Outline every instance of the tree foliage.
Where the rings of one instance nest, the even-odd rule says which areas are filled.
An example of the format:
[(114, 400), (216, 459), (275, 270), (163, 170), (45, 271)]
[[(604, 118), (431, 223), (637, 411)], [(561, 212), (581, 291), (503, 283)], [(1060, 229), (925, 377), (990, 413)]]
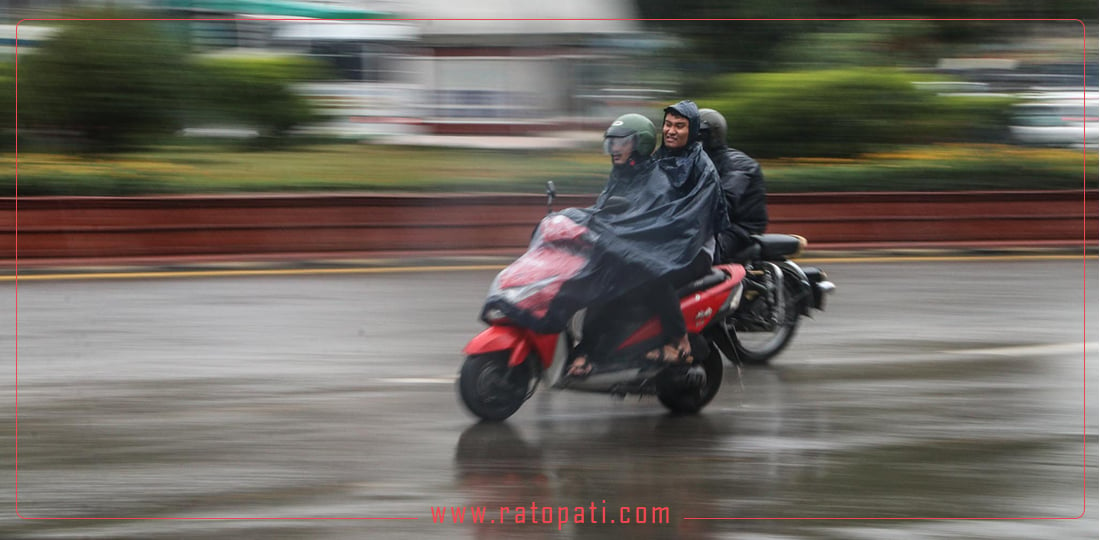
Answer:
[(316, 119), (313, 108), (307, 100), (293, 91), (292, 87), (295, 83), (322, 78), (326, 75), (319, 65), (307, 58), (290, 56), (230, 57), (201, 57), (193, 63), (197, 81), (195, 95), (199, 117), (216, 118), (220, 121), (242, 123), (256, 129), (263, 144), (274, 142), (285, 137), (296, 127)]
[[(682, 0), (678, 2), (659, 0), (638, 0), (639, 15), (645, 19), (658, 19), (647, 23), (652, 29), (676, 36), (686, 45), (680, 53), (682, 63), (690, 65), (703, 76), (721, 73), (773, 71), (778, 63), (790, 58), (790, 45), (807, 34), (844, 32), (853, 19), (863, 19), (864, 30), (881, 34), (878, 45), (895, 54), (920, 56), (934, 51), (929, 44), (966, 44), (994, 40), (1009, 41), (1018, 40), (1021, 30), (1031, 24), (1026, 21), (993, 19), (1067, 19), (1096, 20), (1095, 4), (1084, 0), (1070, 0), (1055, 2), (1035, 2), (1027, 0), (901, 0), (889, 2), (868, 2), (864, 0), (795, 0), (787, 2), (756, 0)], [(1062, 25), (1067, 33), (1080, 32), (1080, 23), (1065, 21), (1054, 25)], [(907, 25), (919, 31), (916, 41)], [(812, 54), (822, 49), (806, 48), (805, 52)], [(686, 89), (692, 90), (689, 80)]]
[(25, 126), (74, 133), (90, 151), (119, 150), (136, 144), (148, 137), (172, 132), (178, 129), (183, 96), (186, 90), (185, 53), (183, 47), (163, 35), (153, 23), (139, 21), (71, 21), (35, 51), (20, 58), (19, 73), (20, 123)]
[(63, 24), (57, 33), (32, 52), (19, 56), (19, 122), (31, 132), (55, 142), (74, 143), (85, 152), (114, 152), (143, 146), (177, 132), (189, 122), (211, 120), (220, 125), (246, 124), (260, 132), (259, 141), (266, 143), (286, 138), (296, 126), (314, 119), (312, 105), (293, 92), (292, 83), (321, 76), (315, 65), (305, 58), (231, 58), (197, 57), (188, 53), (180, 23), (131, 20), (127, 21), (102, 20), (128, 17), (114, 12), (94, 12), (80, 18), (101, 20), (74, 20)]
[(15, 146), (16, 90), (14, 64), (2, 63), (0, 67), (0, 149), (7, 149)]

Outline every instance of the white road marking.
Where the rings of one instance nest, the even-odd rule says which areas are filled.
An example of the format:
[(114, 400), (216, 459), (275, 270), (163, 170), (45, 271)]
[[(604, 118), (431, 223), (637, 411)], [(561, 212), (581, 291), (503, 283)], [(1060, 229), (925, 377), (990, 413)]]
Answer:
[(1049, 354), (1069, 354), (1082, 352), (1086, 349), (1096, 350), (1099, 342), (1073, 342), (1071, 343), (1003, 347), (979, 349), (971, 349), (943, 351), (944, 354), (968, 355), (1020, 356), (1025, 356)]
[(405, 384), (453, 384), (457, 378), (457, 376), (443, 376), (441, 377), (426, 377), (416, 378), (412, 377), (404, 378), (380, 378), (374, 380), (384, 383)]

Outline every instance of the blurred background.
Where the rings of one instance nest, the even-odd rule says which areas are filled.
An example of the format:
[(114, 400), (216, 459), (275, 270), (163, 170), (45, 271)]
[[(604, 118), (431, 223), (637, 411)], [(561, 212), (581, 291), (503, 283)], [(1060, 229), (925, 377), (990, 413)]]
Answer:
[[(824, 263), (840, 291), (826, 313), (807, 324), (776, 366), (744, 371), (728, 366), (725, 387), (703, 416), (673, 419), (656, 403), (541, 392), (507, 425), (485, 427), (465, 416), (452, 391), (462, 345), (484, 327), (475, 317), (497, 268), (356, 269), (349, 275), (194, 276), (190, 279), (71, 280), (69, 275), (23, 275), (29, 247), (101, 257), (123, 237), (127, 256), (190, 250), (287, 237), (329, 257), (347, 236), (459, 249), (454, 243), (514, 237), (522, 249), (532, 226), (513, 196), (480, 208), (476, 227), (464, 227), (456, 205), (318, 203), (313, 214), (282, 202), (235, 207), (201, 198), (101, 199), (40, 197), (213, 193), (304, 192), (501, 192), (530, 194), (538, 218), (547, 179), (563, 193), (596, 194), (611, 168), (600, 144), (603, 129), (622, 112), (639, 112), (658, 122), (663, 106), (688, 98), (726, 114), (731, 145), (762, 161), (770, 193), (873, 191), (1054, 190), (1080, 208), (1082, 183), (1095, 190), (1097, 146), (1097, 12), (1095, 2), (1000, 0), (679, 0), (513, 2), (506, 0), (0, 0), (0, 202), (18, 281), (1, 289), (0, 342), (14, 343), (16, 368), (0, 371), (0, 418), (0, 485), (0, 502), (42, 522), (0, 515), (0, 538), (271, 538), (275, 539), (422, 538), (432, 533), (429, 506), (544, 504), (670, 505), (676, 522), (664, 527), (440, 528), (457, 538), (897, 538), (1076, 538), (1096, 532), (1096, 498), (1079, 499), (1096, 486), (1096, 402), (1079, 377), (1096, 372), (1095, 301), (1082, 301), (1082, 283), (1097, 279), (1095, 260), (1066, 259)], [(988, 217), (1000, 206), (1027, 232), (1047, 233), (1031, 191), (953, 207)], [(688, 521), (761, 517), (990, 517), (981, 521)], [(1004, 225), (969, 224), (918, 208), (921, 226), (987, 231)], [(871, 236), (879, 226), (865, 211), (851, 215)], [(257, 223), (265, 205), (284, 211), (269, 223)], [(876, 216), (911, 218), (882, 205)], [(220, 268), (251, 268), (236, 258)], [(895, 197), (925, 203), (930, 195)]]
[[(624, 112), (641, 112), (658, 121), (662, 107), (687, 97), (727, 115), (730, 144), (763, 161), (772, 192), (990, 189), (1080, 189), (1083, 146), (1088, 162), (1095, 163), (1097, 112), (1096, 9), (1090, 1), (1035, 3), (1016, 0), (951, 1), (935, 0), (882, 4), (843, 0), (761, 1), (560, 0), (546, 5), (480, 0), (296, 1), (256, 0), (3, 0), (4, 54), (0, 69), (3, 160), (13, 162), (17, 55), (20, 195), (365, 189), (530, 192), (547, 180), (558, 180), (566, 192), (597, 192), (606, 176), (607, 161), (598, 148), (603, 128)], [(0, 174), (0, 187), (12, 195), (15, 190), (13, 167)], [(145, 18), (157, 21), (82, 21), (74, 19)]]

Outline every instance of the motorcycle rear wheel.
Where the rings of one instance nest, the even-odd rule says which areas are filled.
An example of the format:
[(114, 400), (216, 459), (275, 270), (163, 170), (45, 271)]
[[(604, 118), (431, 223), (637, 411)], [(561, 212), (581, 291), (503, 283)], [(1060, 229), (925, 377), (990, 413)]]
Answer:
[(793, 276), (785, 274), (784, 279), (786, 305), (784, 309), (785, 316), (784, 320), (775, 325), (771, 330), (762, 330), (751, 327), (736, 319), (732, 319), (733, 325), (732, 335), (735, 349), (741, 362), (747, 365), (766, 365), (789, 345), (795, 334), (801, 319), (799, 311), (798, 297), (802, 292), (799, 285)]
[[(657, 395), (660, 402), (673, 414), (682, 415), (695, 414), (708, 404), (716, 395), (722, 383), (723, 375), (723, 367), (721, 355), (716, 347), (711, 345), (707, 356), (702, 359), (702, 366), (707, 376), (706, 383), (701, 387), (691, 388), (669, 381), (658, 385)], [(697, 357), (696, 362), (701, 361)]]
[(457, 383), (459, 394), (464, 404), (471, 413), (486, 421), (496, 422), (505, 420), (517, 411), (528, 397), (532, 375), (527, 363), (511, 368), (508, 365), (510, 350), (485, 354), (468, 356), (463, 363)]

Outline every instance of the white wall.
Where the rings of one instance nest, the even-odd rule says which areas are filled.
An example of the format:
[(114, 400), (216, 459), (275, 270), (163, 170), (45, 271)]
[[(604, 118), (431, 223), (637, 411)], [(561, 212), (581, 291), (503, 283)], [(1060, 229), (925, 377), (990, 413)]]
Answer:
[(567, 92), (565, 80), (560, 76), (560, 61), (552, 57), (412, 57), (407, 59), (415, 82), (424, 89), (420, 106), (425, 117), (471, 120), (530, 119), (553, 116), (561, 113), (562, 98)]

